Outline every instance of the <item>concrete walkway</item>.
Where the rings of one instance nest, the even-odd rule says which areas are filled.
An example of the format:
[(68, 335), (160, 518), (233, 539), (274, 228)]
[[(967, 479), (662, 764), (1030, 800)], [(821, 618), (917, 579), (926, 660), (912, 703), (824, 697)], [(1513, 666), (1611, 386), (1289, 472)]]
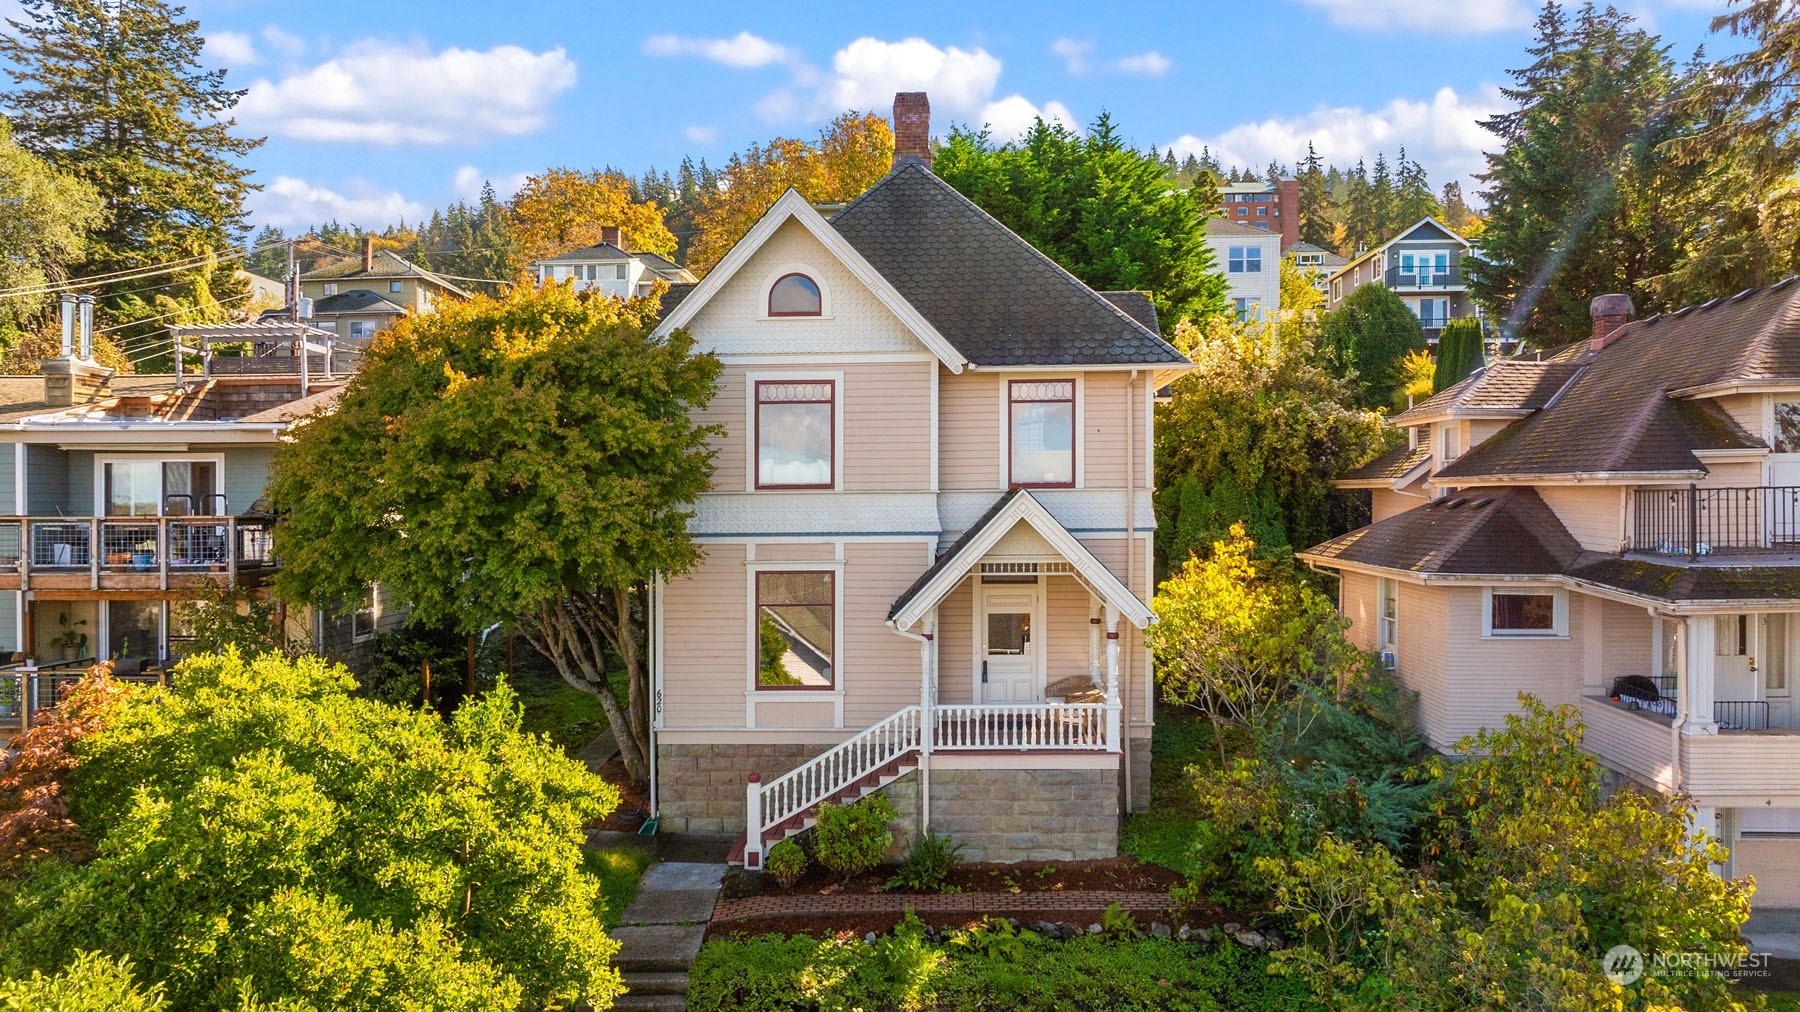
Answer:
[(679, 1012), (685, 1008), (686, 981), (713, 913), (726, 867), (722, 862), (668, 862), (651, 865), (641, 880), (637, 896), (622, 914), (621, 925), (608, 933), (622, 945), (613, 962), (623, 972), (628, 992), (612, 1006), (619, 1010), (656, 1010), (660, 1012)]
[(1762, 952), (1781, 959), (1800, 959), (1800, 910), (1790, 909), (1768, 909), (1764, 910), (1754, 910), (1742, 930), (1753, 951)]

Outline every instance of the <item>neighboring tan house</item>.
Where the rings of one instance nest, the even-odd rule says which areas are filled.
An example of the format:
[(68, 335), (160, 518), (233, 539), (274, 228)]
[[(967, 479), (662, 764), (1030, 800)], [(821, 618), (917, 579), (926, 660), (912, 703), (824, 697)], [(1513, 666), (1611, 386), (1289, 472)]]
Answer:
[[(77, 350), (44, 363), (43, 376), (0, 377), (0, 461), (0, 495), (9, 515), (0, 516), (0, 655), (13, 654), (17, 663), (0, 670), (0, 684), (21, 677), (32, 706), (53, 706), (57, 690), (99, 660), (116, 660), (119, 674), (149, 677), (183, 656), (198, 602), (222, 592), (264, 596), (278, 563), (274, 550), (274, 519), (262, 501), (272, 454), (297, 420), (334, 399), (342, 385), (314, 377), (307, 392), (295, 359), (240, 358), (258, 368), (242, 374), (216, 367), (207, 375), (114, 375)], [(324, 653), (345, 658), (404, 615), (373, 595), (338, 618), (304, 608), (287, 614), (290, 632)], [(227, 324), (223, 340), (253, 329), (265, 340), (309, 338), (317, 332), (298, 324)], [(0, 714), (0, 739), (20, 727), (19, 713)]]
[(1205, 241), (1213, 252), (1217, 270), (1223, 273), (1227, 284), (1227, 298), (1238, 320), (1243, 321), (1272, 320), (1280, 309), (1279, 300), (1280, 238), (1279, 234), (1220, 218), (1209, 218), (1205, 225)]
[(1418, 318), (1432, 347), (1447, 321), (1477, 315), (1477, 310), (1468, 289), (1462, 261), (1472, 252), (1472, 244), (1439, 222), (1427, 218), (1402, 231), (1387, 242), (1355, 257), (1331, 274), (1327, 308), (1334, 310), (1358, 288), (1367, 284), (1379, 284), (1397, 293)]
[(1516, 712), (1519, 692), (1578, 707), (1588, 730), (1584, 744), (1612, 773), (1650, 789), (1689, 795), (1697, 806), (1696, 822), (1731, 847), (1730, 872), (1757, 876), (1757, 906), (1800, 906), (1800, 711), (1792, 692), (1800, 673), (1800, 283), (1790, 280), (1637, 322), (1624, 295), (1597, 297), (1591, 338), (1541, 362), (1503, 360), (1393, 418), (1409, 442), (1343, 479), (1341, 485), (1372, 489), (1374, 524), (1300, 553), (1310, 565), (1340, 575), (1340, 602), (1357, 646), (1380, 653), (1419, 698), (1418, 720), (1430, 742), (1441, 749)]
[(650, 295), (656, 282), (660, 280), (672, 285), (694, 284), (697, 279), (691, 272), (658, 254), (646, 251), (629, 252), (624, 247), (625, 240), (617, 227), (608, 226), (601, 229), (602, 241), (596, 245), (574, 250), (530, 264), (528, 269), (539, 282), (570, 283), (578, 291), (598, 291), (613, 297), (636, 298)]
[(467, 300), (470, 294), (437, 274), (420, 267), (390, 251), (373, 249), (373, 237), (365, 235), (360, 258), (343, 260), (314, 268), (299, 277), (302, 298), (311, 299), (312, 323), (323, 329), (335, 331), (342, 344), (355, 349), (404, 315), (429, 313), (442, 299)]
[(1296, 268), (1311, 277), (1313, 287), (1329, 301), (1330, 287), (1330, 278), (1348, 263), (1348, 259), (1334, 252), (1303, 241), (1297, 241), (1287, 247), (1285, 254), (1293, 257)]
[(955, 837), (972, 861), (1113, 856), (1122, 812), (1147, 805), (1153, 684), (1143, 636), (1152, 586), (1151, 426), (1153, 392), (1190, 364), (1159, 336), (1140, 293), (1113, 302), (1084, 285), (932, 174), (925, 95), (898, 95), (893, 172), (828, 221), (790, 189), (700, 283), (668, 300), (660, 333), (682, 328), (726, 365), (716, 395), (699, 420), (720, 426), (713, 490), (699, 498), (691, 528), (707, 551), (697, 568), (655, 587), (652, 625), (654, 805), (665, 829), (746, 833), (736, 858), (755, 868), (767, 846), (809, 823), (816, 803), (886, 787), (904, 816), (895, 828), (902, 841), (922, 824)]

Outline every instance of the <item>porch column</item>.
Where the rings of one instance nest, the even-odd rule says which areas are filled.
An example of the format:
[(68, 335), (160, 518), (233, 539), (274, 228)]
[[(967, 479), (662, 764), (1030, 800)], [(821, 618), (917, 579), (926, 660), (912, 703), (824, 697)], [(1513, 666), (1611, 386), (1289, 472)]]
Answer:
[(1099, 685), (1103, 683), (1104, 669), (1102, 646), (1102, 632), (1101, 603), (1098, 598), (1090, 597), (1089, 677), (1092, 684)]
[(920, 763), (919, 768), (920, 792), (919, 832), (921, 838), (930, 835), (930, 759), (934, 742), (937, 665), (935, 634), (937, 609), (933, 608), (925, 616), (922, 623), (921, 651), (924, 674), (921, 690), (920, 739)]
[(1715, 620), (1711, 615), (1688, 616), (1685, 622), (1685, 682), (1683, 699), (1685, 714), (1681, 727), (1682, 734), (1717, 734), (1714, 714), (1716, 649)]
[(1105, 608), (1106, 640), (1106, 697), (1107, 743), (1110, 751), (1123, 751), (1124, 743), (1121, 734), (1121, 722), (1122, 706), (1120, 695), (1120, 655), (1117, 608), (1109, 603)]

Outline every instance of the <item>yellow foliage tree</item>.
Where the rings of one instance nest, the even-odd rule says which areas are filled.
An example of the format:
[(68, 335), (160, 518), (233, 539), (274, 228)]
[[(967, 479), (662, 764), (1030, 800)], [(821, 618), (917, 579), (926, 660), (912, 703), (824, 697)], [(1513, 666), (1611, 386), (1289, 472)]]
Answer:
[(735, 155), (719, 173), (719, 188), (701, 194), (694, 220), (699, 233), (689, 250), (687, 267), (699, 274), (712, 268), (790, 186), (811, 202), (851, 201), (889, 173), (894, 145), (893, 131), (882, 116), (851, 111), (836, 117), (815, 143), (782, 137)]
[(622, 173), (554, 168), (528, 178), (510, 204), (514, 235), (527, 262), (600, 243), (602, 227), (617, 226), (628, 248), (673, 256), (677, 241), (664, 224), (661, 210), (653, 201), (633, 201), (630, 181)]

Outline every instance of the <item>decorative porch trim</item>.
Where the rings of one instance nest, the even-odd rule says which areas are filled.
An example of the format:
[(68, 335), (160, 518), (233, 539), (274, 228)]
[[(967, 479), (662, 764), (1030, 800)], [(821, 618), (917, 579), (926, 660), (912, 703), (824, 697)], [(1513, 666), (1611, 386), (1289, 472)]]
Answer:
[(944, 599), (983, 559), (986, 554), (1020, 521), (1030, 525), (1071, 566), (1074, 574), (1111, 607), (1138, 628), (1145, 628), (1154, 619), (1148, 607), (1038, 502), (1029, 491), (1016, 488), (1005, 495), (896, 601), (887, 621), (891, 628), (903, 631), (911, 628)]

